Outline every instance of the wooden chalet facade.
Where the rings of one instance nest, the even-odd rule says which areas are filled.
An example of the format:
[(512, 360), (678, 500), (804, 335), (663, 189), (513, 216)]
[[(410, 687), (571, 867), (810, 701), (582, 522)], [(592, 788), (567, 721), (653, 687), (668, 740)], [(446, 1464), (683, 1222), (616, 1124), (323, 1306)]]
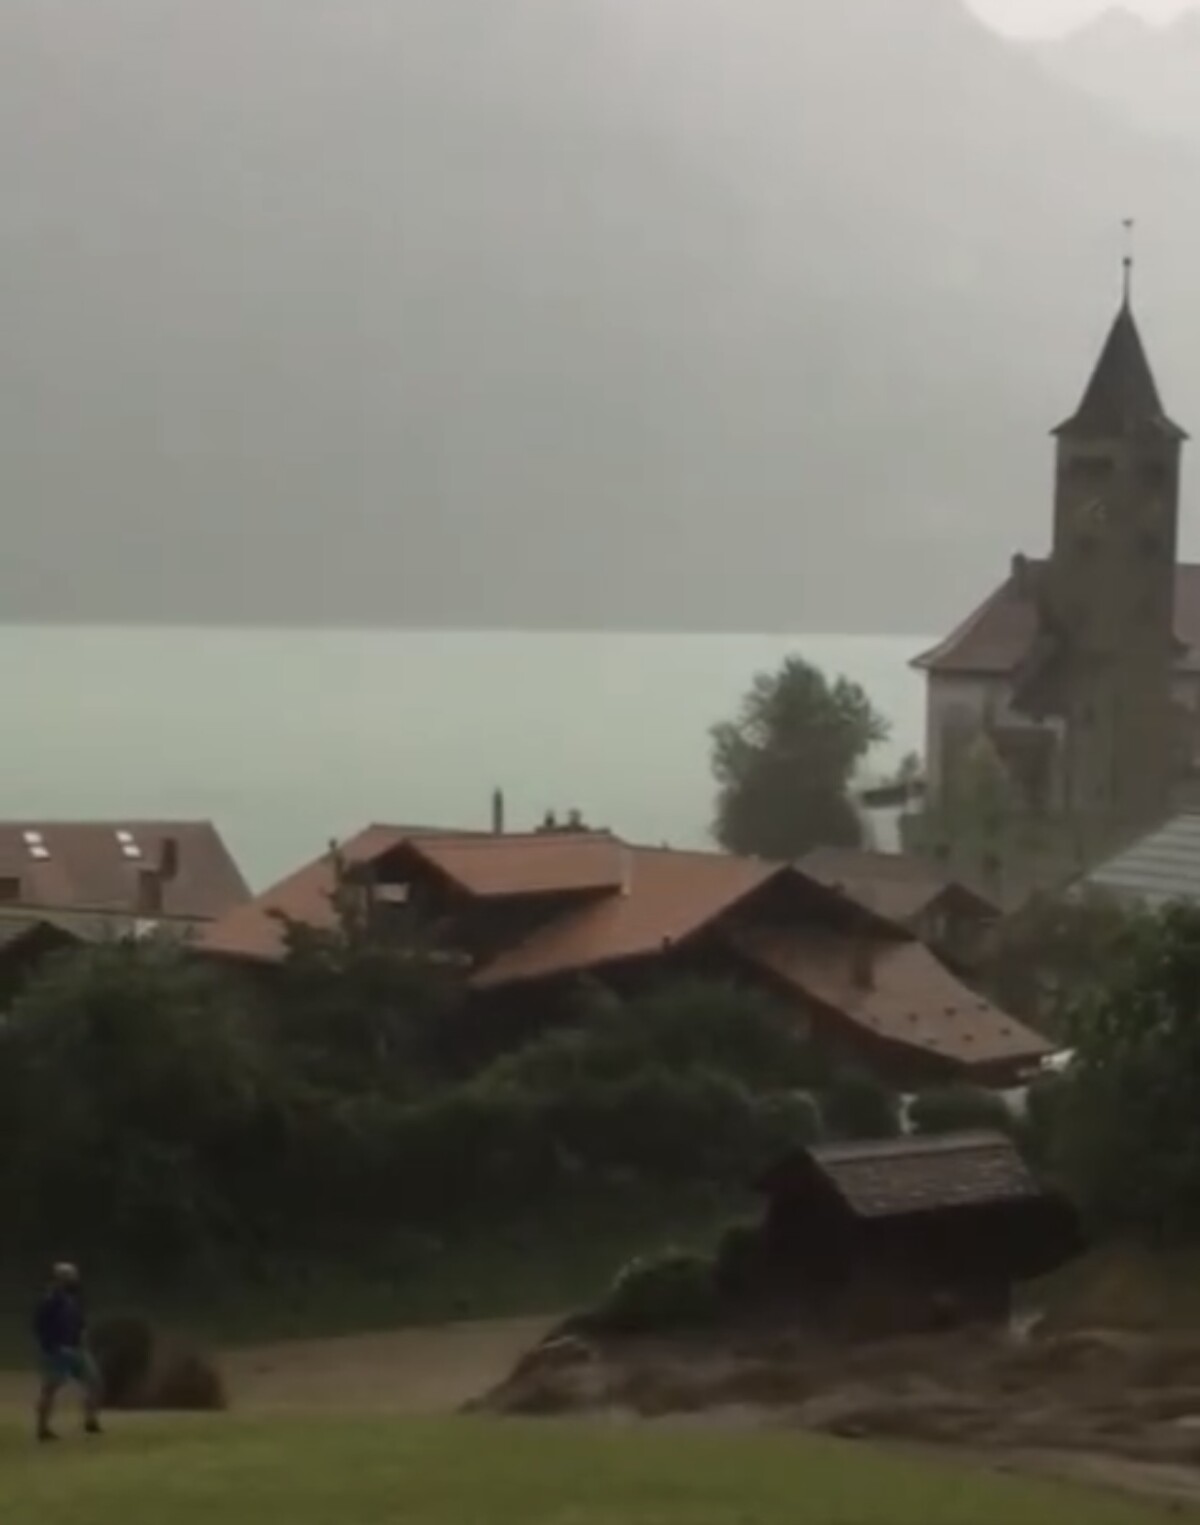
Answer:
[(997, 1084), (1015, 1080), (1050, 1050), (1046, 1041), (968, 989), (908, 928), (889, 920), (795, 868), (719, 854), (640, 847), (606, 833), (583, 830), (525, 834), (416, 833), (401, 827), (373, 826), (206, 929), (197, 943), (203, 953), (272, 975), (284, 957), (286, 921), (329, 928), (337, 922), (332, 900), (338, 882), (360, 894), (379, 928), (402, 941), (417, 924), (462, 962), (479, 1026), (502, 1048), (523, 1031), (553, 1023), (573, 1009), (580, 984), (590, 979), (630, 994), (685, 975), (747, 982), (776, 992), (830, 1050), (865, 1063), (902, 1086), (966, 1077)]

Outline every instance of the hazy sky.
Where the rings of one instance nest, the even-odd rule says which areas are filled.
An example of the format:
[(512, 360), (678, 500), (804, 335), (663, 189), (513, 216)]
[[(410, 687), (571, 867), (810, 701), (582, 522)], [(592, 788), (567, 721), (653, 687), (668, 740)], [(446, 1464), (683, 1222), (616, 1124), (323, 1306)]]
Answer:
[(1119, 6), (1114, 7), (1113, 0), (969, 0), (970, 4), (986, 19), (1007, 30), (1032, 34), (1059, 31), (1081, 23), (1111, 8), (1122, 8), (1139, 13), (1153, 20), (1169, 20), (1186, 10), (1199, 7), (1196, 0), (1120, 0)]

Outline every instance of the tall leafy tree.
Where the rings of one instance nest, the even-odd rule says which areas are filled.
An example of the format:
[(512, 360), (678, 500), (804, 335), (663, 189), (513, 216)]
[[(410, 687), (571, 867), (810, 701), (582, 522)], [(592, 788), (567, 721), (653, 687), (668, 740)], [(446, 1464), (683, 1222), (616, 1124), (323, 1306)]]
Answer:
[(861, 846), (864, 826), (851, 792), (855, 772), (874, 744), (885, 740), (890, 729), (860, 686), (841, 676), (831, 683), (819, 669), (794, 655), (775, 673), (757, 674), (735, 718), (712, 727), (712, 768), (718, 787), (714, 832), (717, 841), (728, 851), (790, 861), (817, 846)]
[(1200, 1233), (1200, 1023), (1197, 1019), (1197, 993), (1200, 989), (1200, 907), (1180, 903), (1130, 920), (1114, 949), (1106, 981), (1085, 987), (1073, 1018), (1076, 1056), (1057, 1114), (1053, 1154), (1067, 1181), (1101, 1224), (1120, 1231), (1140, 1233), (1154, 1239), (1195, 1239)]
[(235, 1209), (216, 1184), (225, 1179), (247, 1187), (256, 1162), (258, 1125), (271, 1084), (269, 1061), (242, 989), (171, 941), (115, 941), (53, 959), (23, 991), (0, 1032), (0, 1064), (10, 1081), (11, 1112), (5, 1219), (12, 1240), (76, 1246), (80, 1254), (103, 1245), (106, 1258), (165, 1271), (238, 1232)]

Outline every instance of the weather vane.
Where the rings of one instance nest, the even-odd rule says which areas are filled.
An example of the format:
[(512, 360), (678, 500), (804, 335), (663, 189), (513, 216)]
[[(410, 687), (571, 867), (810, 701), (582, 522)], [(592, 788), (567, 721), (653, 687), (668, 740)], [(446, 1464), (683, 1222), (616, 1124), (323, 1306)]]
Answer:
[(1136, 221), (1132, 217), (1128, 217), (1123, 220), (1124, 240), (1124, 254), (1122, 263), (1123, 271), (1123, 290), (1124, 300), (1128, 304), (1131, 297), (1134, 260), (1135, 236)]

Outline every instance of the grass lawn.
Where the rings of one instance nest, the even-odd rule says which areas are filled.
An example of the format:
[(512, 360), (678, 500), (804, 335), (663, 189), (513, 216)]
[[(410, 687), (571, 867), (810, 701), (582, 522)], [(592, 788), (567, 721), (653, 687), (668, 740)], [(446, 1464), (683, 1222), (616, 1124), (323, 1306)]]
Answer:
[(270, 1420), (230, 1416), (205, 1421), (162, 1419), (116, 1424), (112, 1433), (97, 1442), (71, 1436), (53, 1448), (35, 1449), (9, 1417), (0, 1422), (0, 1504), (4, 1525), (432, 1525), (1153, 1525), (1181, 1515), (1107, 1495), (871, 1452), (859, 1446), (799, 1437), (458, 1419), (415, 1423), (384, 1419)]

